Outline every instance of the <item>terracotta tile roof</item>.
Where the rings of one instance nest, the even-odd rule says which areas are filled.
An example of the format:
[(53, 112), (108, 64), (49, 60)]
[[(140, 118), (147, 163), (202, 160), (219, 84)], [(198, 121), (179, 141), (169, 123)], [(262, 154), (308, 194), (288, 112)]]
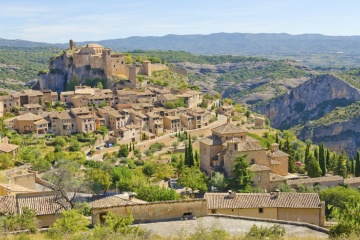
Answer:
[(272, 173), (270, 173), (270, 181), (274, 181), (272, 182), (277, 181), (284, 181), (287, 179), (285, 178), (280, 175)]
[(33, 123), (36, 124), (48, 124), (48, 123), (45, 119), (41, 119), (35, 122)]
[(64, 110), (66, 111), (55, 112), (51, 112), (49, 115), (50, 118), (56, 118), (65, 120), (72, 119), (71, 114), (70, 116), (70, 111), (68, 111)]
[(60, 204), (56, 203), (57, 197), (53, 195), (43, 196), (23, 197), (19, 197), (21, 196), (17, 195), (17, 200), (19, 208), (19, 212), (21, 215), (23, 207), (27, 207), (31, 209), (36, 210), (38, 216), (39, 215), (48, 215), (57, 213), (62, 212), (63, 208)]
[(257, 164), (252, 164), (249, 168), (250, 170), (254, 172), (263, 171), (271, 171), (271, 169), (270, 168), (263, 165)]
[(222, 143), (221, 139), (215, 135), (212, 135), (212, 136), (199, 140), (201, 142), (207, 145), (221, 145)]
[[(52, 193), (45, 194), (41, 193), (33, 192), (34, 193), (21, 193), (14, 196), (6, 196), (0, 197), (0, 213), (22, 213), (23, 208), (27, 207), (36, 211), (37, 215), (48, 215), (58, 213), (64, 210), (62, 206), (56, 202), (56, 196)], [(63, 205), (66, 205), (65, 201)]]
[(87, 44), (86, 47), (93, 48), (104, 48), (104, 47), (98, 44), (94, 43), (89, 43), (91, 44)]
[(35, 190), (31, 189), (15, 184), (0, 184), (0, 188), (1, 187), (7, 190), (7, 191), (14, 192), (35, 192)]
[(251, 141), (243, 140), (239, 140), (241, 141), (236, 141), (238, 142), (237, 144), (238, 148), (237, 148), (239, 152), (242, 151), (251, 151), (262, 150), (267, 149), (258, 144), (250, 142)]
[(88, 115), (84, 115), (76, 116), (81, 119), (95, 118), (95, 116), (91, 114), (86, 114)]
[(243, 132), (247, 132), (247, 131), (230, 123), (227, 123), (212, 129), (212, 131), (221, 134), (229, 134), (234, 133), (232, 134)]
[(20, 115), (17, 117), (15, 118), (19, 121), (36, 121), (44, 118), (42, 118), (42, 117), (29, 112), (30, 113), (28, 113), (21, 115)]
[(0, 213), (5, 214), (10, 214), (15, 213), (17, 212), (16, 203), (16, 197), (14, 196), (1, 196), (0, 199)]
[(277, 197), (275, 193), (237, 193), (235, 198), (229, 198), (229, 193), (206, 193), (204, 197), (207, 201), (208, 209), (221, 209), (244, 208), (321, 208), (321, 202), (318, 193), (287, 193), (279, 192)]
[(178, 97), (172, 94), (163, 94), (162, 97), (167, 101), (174, 101), (178, 99)]
[(120, 195), (116, 195), (103, 198), (89, 203), (92, 208), (105, 208), (122, 206), (131, 205), (135, 205), (139, 203), (148, 203), (145, 201), (143, 201), (139, 199), (133, 198), (130, 200), (128, 195), (122, 194), (118, 194)]
[(12, 144), (8, 144), (0, 143), (0, 152), (4, 152), (8, 153), (13, 151), (19, 148), (19, 146), (17, 145)]
[(287, 184), (290, 185), (305, 184), (309, 184), (322, 183), (334, 181), (344, 182), (344, 181), (343, 177), (339, 176), (326, 176), (324, 177), (313, 178), (299, 179), (291, 180), (287, 180)]
[(280, 150), (278, 150), (273, 152), (270, 151), (270, 156), (277, 157), (289, 156), (290, 155)]
[(24, 104), (24, 107), (27, 108), (41, 108), (42, 106), (38, 104)]

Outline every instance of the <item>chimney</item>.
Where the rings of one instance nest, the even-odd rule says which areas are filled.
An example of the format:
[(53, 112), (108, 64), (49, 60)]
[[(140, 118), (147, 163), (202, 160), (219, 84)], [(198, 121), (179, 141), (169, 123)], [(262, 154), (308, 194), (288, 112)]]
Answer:
[(236, 192), (234, 192), (231, 190), (229, 190), (228, 193), (228, 198), (231, 199), (235, 198), (236, 196)]
[(279, 198), (280, 192), (280, 190), (279, 189), (275, 189), (275, 191), (270, 193), (270, 196), (274, 198), (272, 199), (276, 199)]
[(274, 143), (272, 144), (271, 145), (271, 152), (274, 152), (279, 150), (279, 144), (275, 143)]

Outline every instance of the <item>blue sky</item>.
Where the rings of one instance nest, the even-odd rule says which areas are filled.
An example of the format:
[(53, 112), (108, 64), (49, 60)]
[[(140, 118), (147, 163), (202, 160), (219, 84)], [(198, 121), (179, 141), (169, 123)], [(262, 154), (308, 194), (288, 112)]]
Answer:
[(318, 33), (326, 35), (360, 35), (360, 16), (358, 12), (360, 8), (360, 1), (356, 0), (206, 0), (184, 0), (180, 1), (166, 0), (134, 0), (130, 1), (114, 0), (93, 1), (89, 0), (64, 0), (60, 1), (38, 0), (0, 0), (0, 38), (13, 39), (20, 39), (53, 43), (66, 42), (70, 39), (77, 41), (96, 40), (123, 38), (131, 36), (162, 36), (168, 34), (207, 34), (221, 32), (263, 33), (287, 33), (291, 34)]

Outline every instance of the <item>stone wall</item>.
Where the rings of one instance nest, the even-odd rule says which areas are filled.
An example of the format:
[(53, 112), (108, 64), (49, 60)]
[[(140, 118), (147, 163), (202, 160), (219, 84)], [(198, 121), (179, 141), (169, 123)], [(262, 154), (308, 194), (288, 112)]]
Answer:
[(183, 217), (184, 213), (191, 213), (193, 216), (198, 217), (207, 216), (207, 201), (204, 199), (194, 199), (192, 200), (168, 201), (155, 202), (142, 204), (140, 204), (123, 206), (107, 208), (100, 208), (92, 209), (92, 223), (95, 224), (108, 212), (112, 212), (118, 214), (126, 215), (132, 213), (135, 222), (146, 222), (157, 221), (174, 220), (178, 220)]

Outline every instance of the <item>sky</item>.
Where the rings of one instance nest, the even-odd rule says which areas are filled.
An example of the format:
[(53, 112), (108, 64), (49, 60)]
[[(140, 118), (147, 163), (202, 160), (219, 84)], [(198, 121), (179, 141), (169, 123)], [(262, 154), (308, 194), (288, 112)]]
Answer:
[(169, 34), (206, 34), (222, 32), (257, 33), (283, 33), (296, 34), (315, 33), (336, 36), (360, 35), (360, 12), (360, 0), (204, 0), (184, 0), (180, 1), (168, 0), (104, 0), (100, 1), (84, 0), (63, 0), (59, 1), (43, 0), (0, 0), (0, 38), (11, 39), (19, 39), (39, 42), (58, 43), (66, 43), (70, 39), (77, 41), (92, 41), (122, 38), (133, 36), (163, 36)]

